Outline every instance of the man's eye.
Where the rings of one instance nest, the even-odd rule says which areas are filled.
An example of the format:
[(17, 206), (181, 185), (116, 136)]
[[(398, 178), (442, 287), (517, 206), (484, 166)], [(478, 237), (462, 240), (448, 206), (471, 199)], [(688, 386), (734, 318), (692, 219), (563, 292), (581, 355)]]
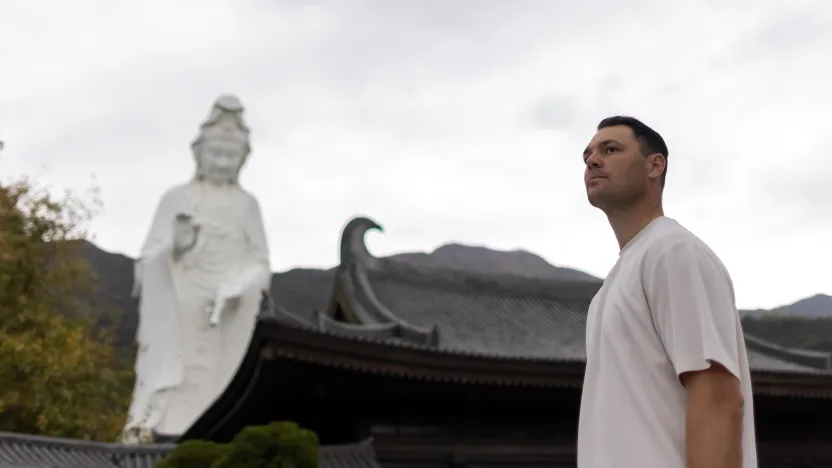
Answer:
[(613, 147), (608, 147), (604, 149), (604, 152), (607, 154), (609, 154), (617, 151), (617, 148)]

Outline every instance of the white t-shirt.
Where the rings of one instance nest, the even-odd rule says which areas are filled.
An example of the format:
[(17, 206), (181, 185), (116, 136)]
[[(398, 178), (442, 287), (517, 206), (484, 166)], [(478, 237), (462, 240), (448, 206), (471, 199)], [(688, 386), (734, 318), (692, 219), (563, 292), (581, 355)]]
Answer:
[(672, 219), (661, 216), (646, 227), (624, 247), (618, 260), (590, 305), (586, 333), (587, 363), (582, 395), (578, 436), (578, 468), (685, 468), (685, 431), (687, 394), (679, 379), (681, 373), (707, 369), (712, 361), (718, 362), (740, 379), (745, 402), (743, 426), (743, 468), (757, 468), (751, 382), (746, 350), (731, 279), (725, 267), (707, 245)]

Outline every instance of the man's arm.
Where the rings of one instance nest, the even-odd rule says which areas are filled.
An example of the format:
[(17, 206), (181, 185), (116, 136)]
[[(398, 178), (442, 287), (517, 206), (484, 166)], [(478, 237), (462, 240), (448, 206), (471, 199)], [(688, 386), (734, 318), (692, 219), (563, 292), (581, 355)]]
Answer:
[(686, 468), (740, 468), (742, 464), (743, 399), (740, 381), (720, 364), (712, 363), (711, 367), (706, 370), (685, 373), (680, 376), (681, 383), (688, 391), (688, 401), (686, 421)]

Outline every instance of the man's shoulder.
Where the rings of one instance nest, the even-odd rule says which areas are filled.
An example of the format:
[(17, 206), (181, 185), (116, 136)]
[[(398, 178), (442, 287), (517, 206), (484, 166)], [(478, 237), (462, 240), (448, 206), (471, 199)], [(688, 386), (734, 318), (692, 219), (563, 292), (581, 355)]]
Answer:
[(668, 218), (659, 229), (655, 230), (646, 248), (645, 255), (645, 266), (655, 267), (659, 262), (672, 266), (682, 267), (691, 263), (695, 263), (706, 269), (714, 271), (720, 271), (730, 278), (727, 269), (719, 257), (709, 245), (689, 230), (674, 220)]
[(666, 254), (670, 251), (682, 249), (694, 254), (717, 257), (713, 251), (702, 239), (673, 219), (667, 218), (650, 233), (651, 235), (649, 240), (646, 244), (646, 252), (656, 255), (662, 255)]

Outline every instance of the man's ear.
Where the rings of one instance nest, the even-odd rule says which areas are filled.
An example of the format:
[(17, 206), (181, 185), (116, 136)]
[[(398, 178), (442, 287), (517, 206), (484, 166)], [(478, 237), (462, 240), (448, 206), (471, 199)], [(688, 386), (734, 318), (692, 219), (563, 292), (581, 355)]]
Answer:
[(652, 153), (647, 156), (648, 170), (648, 177), (652, 179), (660, 179), (665, 170), (667, 162), (665, 157), (660, 153)]

